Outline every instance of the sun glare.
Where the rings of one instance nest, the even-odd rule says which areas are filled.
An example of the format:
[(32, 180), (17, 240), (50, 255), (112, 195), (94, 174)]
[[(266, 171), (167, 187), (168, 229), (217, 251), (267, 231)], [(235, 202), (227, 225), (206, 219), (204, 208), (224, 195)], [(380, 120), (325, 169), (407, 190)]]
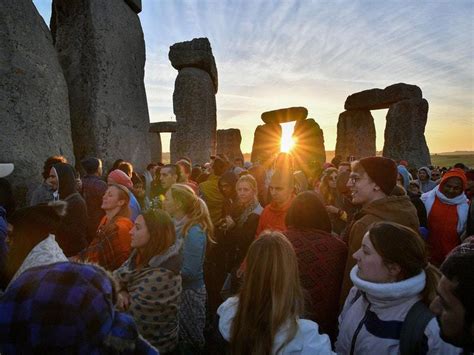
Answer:
[(294, 146), (295, 142), (292, 136), (294, 128), (294, 122), (291, 122), (287, 123), (281, 124), (282, 128), (281, 145), (280, 151), (283, 152), (290, 152)]

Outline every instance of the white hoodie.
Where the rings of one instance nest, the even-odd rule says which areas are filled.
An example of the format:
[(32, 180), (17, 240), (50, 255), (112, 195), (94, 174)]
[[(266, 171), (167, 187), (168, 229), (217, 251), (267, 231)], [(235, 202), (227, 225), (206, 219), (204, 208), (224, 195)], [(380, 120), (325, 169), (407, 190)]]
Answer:
[[(307, 355), (319, 355), (334, 354), (331, 350), (331, 344), (328, 336), (324, 334), (319, 334), (318, 328), (318, 324), (309, 320), (301, 319), (297, 321), (298, 323), (298, 329), (295, 337), (277, 354), (282, 355), (298, 354)], [(218, 308), (217, 313), (220, 317), (219, 322), (219, 330), (224, 339), (228, 342), (230, 341), (231, 326), (237, 310), (239, 300), (238, 297), (232, 297), (228, 299)], [(288, 329), (288, 325), (281, 327), (275, 337), (273, 348), (273, 355), (286, 339)]]

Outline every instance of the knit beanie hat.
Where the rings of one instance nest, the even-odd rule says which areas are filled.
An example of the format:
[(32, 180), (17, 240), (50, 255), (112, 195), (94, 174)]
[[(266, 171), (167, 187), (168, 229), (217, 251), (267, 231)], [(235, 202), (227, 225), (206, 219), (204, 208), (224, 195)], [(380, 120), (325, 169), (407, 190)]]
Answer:
[(100, 159), (94, 157), (90, 157), (81, 161), (81, 164), (85, 171), (89, 174), (96, 172), (100, 165)]
[(118, 169), (111, 171), (107, 178), (112, 179), (114, 183), (125, 186), (129, 189), (133, 189), (133, 183), (129, 176), (125, 173), (122, 171)]
[(367, 174), (386, 195), (390, 195), (392, 191), (396, 185), (398, 170), (395, 162), (391, 159), (383, 157), (368, 157), (360, 160), (359, 162)]
[(440, 188), (441, 190), (443, 186), (449, 178), (456, 177), (460, 179), (461, 179), (463, 186), (463, 190), (465, 190), (467, 185), (467, 178), (465, 172), (461, 169), (457, 168), (453, 168), (444, 174), (441, 180), (439, 189)]

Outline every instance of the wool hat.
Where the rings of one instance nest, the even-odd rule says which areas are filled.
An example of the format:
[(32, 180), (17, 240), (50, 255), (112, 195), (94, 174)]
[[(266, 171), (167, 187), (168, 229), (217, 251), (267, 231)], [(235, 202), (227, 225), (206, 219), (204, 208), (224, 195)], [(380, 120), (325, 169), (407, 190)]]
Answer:
[(111, 171), (107, 178), (112, 179), (114, 183), (125, 186), (129, 189), (133, 189), (133, 183), (129, 176), (125, 173), (122, 171), (118, 169)]
[(368, 157), (360, 160), (359, 162), (367, 174), (386, 195), (390, 195), (396, 185), (398, 170), (395, 162), (391, 159), (383, 157)]
[(14, 168), (14, 164), (10, 163), (0, 163), (0, 178), (5, 177), (9, 175), (13, 172)]
[(116, 311), (114, 305), (116, 286), (107, 272), (97, 266), (70, 262), (60, 262), (28, 269), (10, 285), (0, 301), (0, 314), (6, 316), (0, 318), (0, 352), (5, 353), (66, 353), (71, 352), (81, 354), (93, 353), (122, 354), (159, 354), (156, 350), (141, 338), (132, 316)]
[(90, 158), (83, 159), (81, 162), (81, 164), (84, 169), (87, 173), (94, 173), (99, 167), (101, 163), (100, 159), (93, 157), (88, 157)]
[(440, 185), (440, 190), (449, 178), (456, 177), (462, 180), (463, 190), (465, 190), (467, 185), (467, 178), (465, 173), (462, 169), (458, 168), (453, 168), (444, 174), (441, 180)]

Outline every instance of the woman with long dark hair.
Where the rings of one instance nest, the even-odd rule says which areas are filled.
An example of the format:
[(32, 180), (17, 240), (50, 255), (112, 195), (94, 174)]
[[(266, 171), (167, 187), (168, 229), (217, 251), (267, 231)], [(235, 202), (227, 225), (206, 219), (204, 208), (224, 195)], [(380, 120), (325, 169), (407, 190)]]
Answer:
[(117, 305), (119, 309), (126, 310), (133, 316), (140, 332), (145, 338), (163, 354), (169, 353), (175, 349), (178, 343), (178, 319), (179, 301), (182, 287), (180, 274), (182, 263), (180, 252), (182, 244), (182, 239), (176, 237), (174, 225), (170, 216), (162, 210), (150, 210), (138, 216), (131, 231), (131, 241), (132, 253), (126, 262), (113, 273), (119, 283), (120, 287)]

